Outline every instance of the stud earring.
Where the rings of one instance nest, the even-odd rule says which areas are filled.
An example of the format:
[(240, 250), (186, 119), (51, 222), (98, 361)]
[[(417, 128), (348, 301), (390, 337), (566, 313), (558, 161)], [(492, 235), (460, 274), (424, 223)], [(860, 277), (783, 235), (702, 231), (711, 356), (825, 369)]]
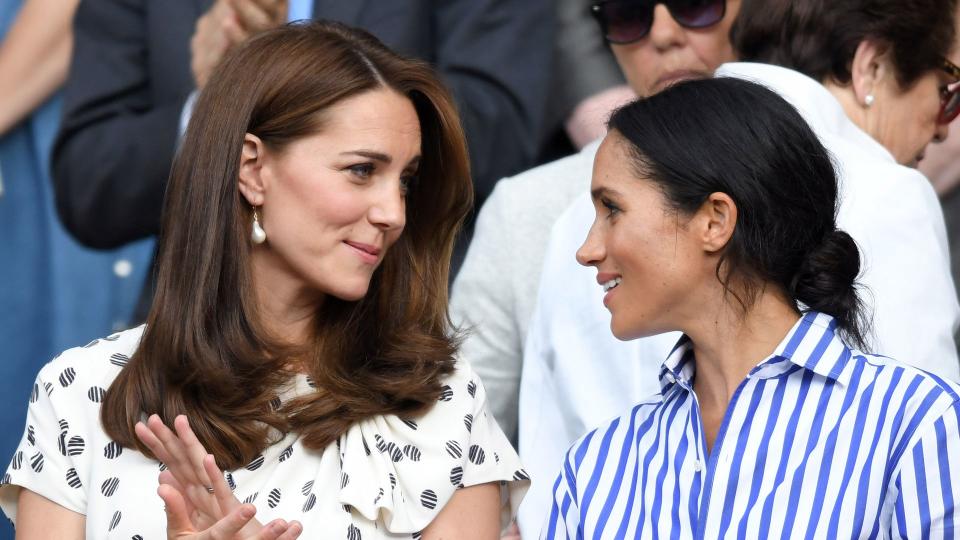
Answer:
[(266, 233), (263, 229), (260, 223), (258, 213), (255, 207), (253, 210), (253, 218), (251, 235), (251, 239), (254, 244), (263, 244), (266, 240)]
[(875, 100), (875, 98), (873, 94), (867, 94), (864, 99), (864, 103), (867, 108), (871, 107), (873, 104)]

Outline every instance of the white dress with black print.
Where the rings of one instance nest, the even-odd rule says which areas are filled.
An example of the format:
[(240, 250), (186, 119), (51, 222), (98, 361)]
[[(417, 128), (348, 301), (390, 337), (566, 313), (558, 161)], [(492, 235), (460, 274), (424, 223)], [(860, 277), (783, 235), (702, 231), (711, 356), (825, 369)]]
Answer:
[[(436, 405), (419, 417), (376, 416), (358, 423), (322, 452), (305, 449), (296, 433), (290, 434), (242, 468), (226, 473), (226, 480), (240, 500), (255, 504), (260, 522), (280, 518), (303, 522), (303, 538), (366, 540), (385, 538), (417, 538), (458, 488), (492, 482), (500, 482), (505, 518), (513, 515), (529, 482), (512, 447), (485, 408), (485, 392), (477, 376), (462, 360), (447, 381)], [(1, 482), (0, 507), (15, 523), (19, 488), (26, 488), (66, 508), (86, 516), (86, 538), (148, 539), (165, 538), (165, 518), (162, 501), (156, 493), (161, 464), (110, 440), (100, 426), (99, 411), (104, 394), (137, 347), (143, 330), (141, 326), (67, 351), (41, 369), (31, 394), (24, 436)], [(298, 376), (282, 399), (312, 391), (308, 377)]]

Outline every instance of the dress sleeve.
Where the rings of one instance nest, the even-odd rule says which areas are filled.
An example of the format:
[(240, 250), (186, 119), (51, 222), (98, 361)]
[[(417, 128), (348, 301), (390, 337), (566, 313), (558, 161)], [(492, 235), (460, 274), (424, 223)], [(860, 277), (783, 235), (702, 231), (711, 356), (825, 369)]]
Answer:
[(445, 380), (438, 401), (430, 410), (418, 417), (402, 418), (392, 415), (377, 416), (359, 423), (340, 438), (342, 474), (339, 502), (350, 507), (368, 519), (382, 522), (391, 533), (417, 533), (431, 523), (459, 488), (494, 482), (500, 483), (503, 508), (501, 516), (504, 527), (513, 516), (529, 484), (529, 478), (513, 448), (486, 407), (486, 395), (479, 378), (465, 362), (459, 361), (457, 371)]
[(21, 488), (28, 489), (72, 511), (82, 514), (86, 514), (86, 493), (82, 486), (81, 475), (73, 458), (83, 447), (83, 440), (77, 436), (71, 436), (70, 419), (60, 412), (71, 409), (59, 399), (67, 396), (65, 390), (77, 375), (71, 367), (59, 371), (53, 362), (41, 370), (33, 386), (29, 400), (25, 432), (0, 483), (0, 507), (11, 521), (16, 522), (18, 498)]

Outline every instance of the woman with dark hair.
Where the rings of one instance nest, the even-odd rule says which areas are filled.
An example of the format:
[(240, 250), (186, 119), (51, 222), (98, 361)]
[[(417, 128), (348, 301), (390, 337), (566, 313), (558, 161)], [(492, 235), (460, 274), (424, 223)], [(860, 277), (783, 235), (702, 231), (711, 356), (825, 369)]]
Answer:
[[(447, 283), (453, 238), (472, 201), (465, 142), (451, 97), (426, 64), (395, 55), (369, 34), (332, 23), (309, 23), (264, 32), (229, 54), (201, 93), (171, 174), (164, 215), (157, 288), (147, 325), (65, 352), (41, 370), (31, 396), (26, 432), (0, 488), (0, 502), (23, 538), (169, 537), (210, 538), (291, 538), (296, 536), (348, 538), (488, 538), (500, 530), (501, 485), (509, 481), (515, 504), (527, 480), (509, 443), (486, 412), (484, 390), (467, 364), (456, 361), (457, 342), (447, 320)], [(254, 513), (273, 521), (263, 528), (252, 517)]]
[(597, 156), (591, 188), (597, 217), (576, 257), (581, 264), (596, 267), (615, 337), (629, 340), (677, 329), (685, 333), (660, 370), (661, 392), (575, 443), (554, 486), (554, 506), (545, 531), (546, 538), (783, 538), (952, 537), (953, 521), (960, 517), (960, 476), (955, 465), (960, 459), (960, 387), (905, 364), (858, 350), (866, 331), (855, 281), (861, 266), (857, 246), (848, 234), (836, 228), (838, 184), (829, 154), (800, 114), (774, 92), (745, 80), (723, 78), (682, 83), (615, 112)]

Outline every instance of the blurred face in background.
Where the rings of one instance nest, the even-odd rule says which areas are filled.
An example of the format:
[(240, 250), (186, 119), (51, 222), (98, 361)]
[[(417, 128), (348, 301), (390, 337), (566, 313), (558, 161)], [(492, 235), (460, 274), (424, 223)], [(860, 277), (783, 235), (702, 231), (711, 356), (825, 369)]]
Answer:
[(686, 79), (711, 77), (719, 65), (736, 59), (729, 37), (730, 29), (740, 8), (740, 0), (675, 0), (662, 3), (645, 0), (612, 0), (595, 4), (593, 12), (600, 22), (606, 37), (629, 84), (641, 97), (657, 93), (670, 84)]

